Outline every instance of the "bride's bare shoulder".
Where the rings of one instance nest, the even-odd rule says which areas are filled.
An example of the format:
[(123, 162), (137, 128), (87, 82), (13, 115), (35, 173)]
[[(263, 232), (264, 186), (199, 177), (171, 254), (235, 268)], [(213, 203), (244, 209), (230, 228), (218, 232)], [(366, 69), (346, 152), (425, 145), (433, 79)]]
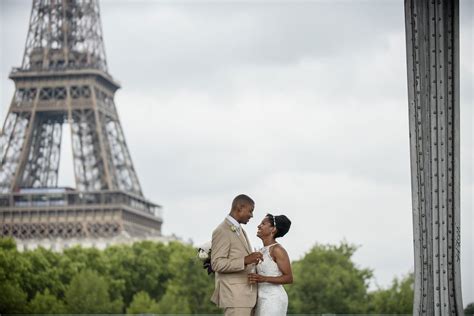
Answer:
[(273, 253), (271, 253), (273, 257), (278, 258), (284, 257), (288, 257), (287, 251), (285, 249), (281, 244), (277, 244), (271, 248), (272, 252)]

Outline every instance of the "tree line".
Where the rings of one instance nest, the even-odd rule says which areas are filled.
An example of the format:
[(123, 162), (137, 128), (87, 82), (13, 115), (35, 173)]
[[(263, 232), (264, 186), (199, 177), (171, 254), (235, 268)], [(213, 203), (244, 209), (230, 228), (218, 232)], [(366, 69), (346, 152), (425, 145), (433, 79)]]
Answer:
[[(0, 314), (24, 313), (47, 314), (82, 314), (86, 313), (101, 314), (136, 314), (140, 313), (167, 314), (180, 313), (209, 314), (222, 312), (209, 301), (214, 287), (214, 277), (206, 273), (196, 255), (197, 251), (193, 246), (177, 242), (166, 244), (148, 241), (139, 242), (132, 245), (120, 245), (108, 247), (104, 250), (76, 247), (67, 249), (60, 253), (41, 248), (22, 252), (17, 251), (14, 239), (0, 238)], [(395, 278), (389, 287), (369, 291), (369, 284), (373, 279), (372, 269), (358, 267), (351, 259), (358, 248), (344, 241), (336, 245), (315, 244), (300, 260), (293, 261), (294, 283), (286, 286), (289, 298), (289, 313), (323, 313), (346, 314), (356, 313), (411, 314), (413, 301), (413, 274), (408, 274), (401, 278)]]

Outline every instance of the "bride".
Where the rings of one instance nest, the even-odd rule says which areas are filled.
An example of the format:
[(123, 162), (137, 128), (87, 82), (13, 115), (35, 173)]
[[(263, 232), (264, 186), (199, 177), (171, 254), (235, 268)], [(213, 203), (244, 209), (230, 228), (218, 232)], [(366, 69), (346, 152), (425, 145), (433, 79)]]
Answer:
[(286, 251), (280, 244), (276, 242), (276, 238), (282, 237), (288, 232), (292, 222), (284, 215), (275, 216), (271, 214), (267, 214), (258, 227), (257, 235), (262, 241), (264, 246), (260, 251), (263, 255), (263, 261), (258, 264), (255, 273), (248, 274), (249, 283), (258, 283), (258, 298), (255, 310), (255, 316), (262, 316), (271, 315), (273, 316), (286, 315), (288, 304), (288, 296), (282, 285), (292, 283), (293, 279), (289, 257)]

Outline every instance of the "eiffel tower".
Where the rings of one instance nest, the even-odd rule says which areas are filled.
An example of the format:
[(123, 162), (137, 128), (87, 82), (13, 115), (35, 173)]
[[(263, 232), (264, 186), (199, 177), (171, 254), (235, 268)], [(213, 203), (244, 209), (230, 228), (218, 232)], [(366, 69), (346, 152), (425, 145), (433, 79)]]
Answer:
[[(30, 239), (105, 238), (120, 235), (140, 237), (141, 236), (161, 236), (161, 207), (144, 198), (127, 146), (114, 101), (114, 93), (121, 87), (108, 73), (102, 33), (98, 0), (34, 0), (32, 8), (22, 65), (12, 70), (9, 76), (15, 83), (15, 90), (0, 138), (0, 236), (11, 236), (21, 241)], [(70, 127), (76, 188), (58, 187), (58, 181), (63, 125)]]

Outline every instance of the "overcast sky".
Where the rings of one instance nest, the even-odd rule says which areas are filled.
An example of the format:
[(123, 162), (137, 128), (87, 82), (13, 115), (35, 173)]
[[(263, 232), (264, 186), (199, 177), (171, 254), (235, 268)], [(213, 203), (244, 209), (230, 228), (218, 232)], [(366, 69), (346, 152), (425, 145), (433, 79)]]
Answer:
[[(388, 286), (393, 278), (410, 272), (414, 267), (410, 177), (406, 56), (403, 1), (146, 1), (109, 1), (101, 1), (102, 21), (109, 73), (123, 85), (115, 99), (134, 164), (146, 197), (164, 207), (163, 234), (174, 234), (198, 244), (209, 240), (213, 229), (224, 219), (234, 195), (246, 193), (256, 200), (255, 218), (245, 227), (254, 246), (260, 246), (255, 228), (266, 213), (285, 214), (292, 220), (292, 229), (280, 242), (286, 247), (292, 259), (299, 259), (316, 243), (337, 243), (344, 239), (360, 246), (354, 259), (359, 266), (375, 269), (375, 285)], [(473, 1), (461, 0), (461, 75), (462, 271), (464, 304), (474, 301), (473, 218), (473, 57)], [(7, 76), (12, 67), (21, 65), (31, 6), (30, 1), (0, 0), (0, 118), (3, 123), (15, 87)], [(70, 185), (72, 180), (72, 160), (69, 146), (64, 146), (60, 184)]]

